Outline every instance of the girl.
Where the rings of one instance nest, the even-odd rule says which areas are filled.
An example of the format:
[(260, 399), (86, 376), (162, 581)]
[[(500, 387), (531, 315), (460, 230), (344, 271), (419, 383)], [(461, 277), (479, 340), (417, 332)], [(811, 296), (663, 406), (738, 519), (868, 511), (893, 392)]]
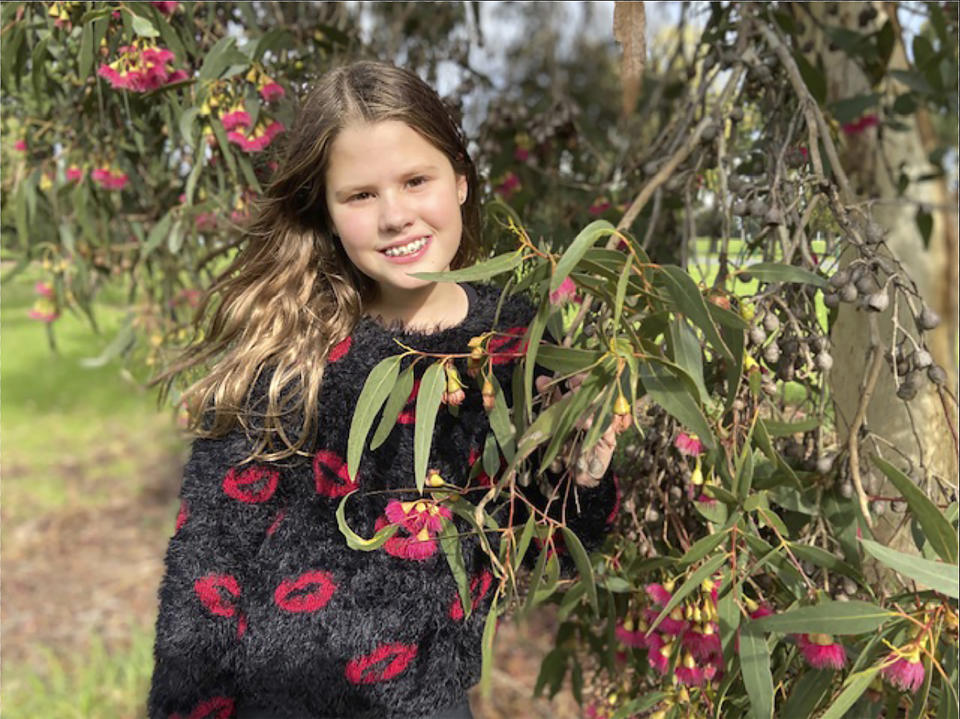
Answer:
[[(348, 474), (345, 459), (349, 430), (359, 394), (372, 367), (404, 346), (435, 357), (458, 354), (455, 365), (464, 375), (470, 339), (496, 329), (484, 346), (488, 366), (510, 398), (513, 362), (525, 353), (521, 341), (536, 308), (522, 296), (503, 299), (493, 284), (421, 281), (407, 273), (457, 270), (484, 257), (479, 229), (480, 186), (460, 128), (436, 93), (411, 72), (382, 63), (358, 62), (330, 71), (306, 97), (288, 140), (285, 156), (260, 203), (242, 252), (211, 288), (198, 310), (197, 324), (215, 293), (222, 299), (199, 341), (166, 374), (165, 394), (175, 374), (215, 356), (213, 369), (184, 393), (194, 438), (180, 493), (181, 507), (164, 562), (148, 710), (151, 719), (471, 718), (467, 692), (480, 678), (482, 629), (496, 589), (487, 558), (469, 524), (440, 500), (417, 492), (412, 470), (416, 398), (425, 362), (414, 363), (412, 391), (389, 434), (375, 450), (366, 446), (354, 478)], [(477, 502), (491, 483), (480, 462), (491, 430), (479, 391), (443, 396), (454, 408), (439, 408), (429, 466), (467, 501)], [(585, 486), (553, 503), (533, 484), (522, 490), (537, 509), (564, 520), (589, 549), (598, 547), (616, 514), (619, 497), (609, 466), (616, 438), (612, 424), (579, 480)], [(472, 600), (468, 617), (438, 537), (445, 521), (453, 521), (460, 536)], [(349, 548), (335, 515), (343, 497), (353, 491), (342, 517), (352, 531), (366, 538), (392, 523), (398, 531), (374, 552)], [(553, 547), (565, 572), (573, 568), (560, 543)], [(538, 366), (538, 390), (550, 381)]]

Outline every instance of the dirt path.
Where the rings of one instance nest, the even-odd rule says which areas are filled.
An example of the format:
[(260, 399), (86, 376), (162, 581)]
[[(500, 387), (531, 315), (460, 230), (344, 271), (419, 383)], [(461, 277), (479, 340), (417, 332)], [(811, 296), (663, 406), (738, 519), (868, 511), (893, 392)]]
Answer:
[[(156, 613), (157, 592), (163, 569), (162, 560), (176, 516), (180, 458), (174, 455), (152, 460), (136, 470), (139, 487), (99, 507), (60, 510), (26, 521), (3, 523), (2, 584), (0, 659), (4, 666), (45, 666), (37, 645), (48, 647), (65, 664), (84, 660), (90, 636), (99, 636), (109, 650), (122, 651), (128, 646), (131, 624), (151, 629)], [(550, 647), (557, 622), (549, 608), (532, 619), (524, 632), (511, 621), (504, 621), (498, 632), (490, 702), (483, 699), (477, 686), (471, 693), (471, 702), (476, 719), (574, 719), (581, 715), (569, 691), (560, 692), (553, 702), (531, 698), (540, 662)]]

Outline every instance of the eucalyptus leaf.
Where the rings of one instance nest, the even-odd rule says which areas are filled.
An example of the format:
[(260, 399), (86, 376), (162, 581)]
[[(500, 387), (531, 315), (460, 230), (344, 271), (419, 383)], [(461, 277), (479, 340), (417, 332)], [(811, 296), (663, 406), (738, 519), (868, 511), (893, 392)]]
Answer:
[(871, 632), (896, 614), (868, 602), (858, 600), (842, 601), (826, 600), (816, 605), (802, 607), (755, 619), (750, 622), (758, 630), (785, 633), (823, 633), (844, 635)]
[(905, 576), (915, 580), (922, 585), (935, 590), (955, 599), (960, 599), (960, 577), (958, 573), (957, 566), (928, 560), (913, 555), (909, 555), (892, 549), (873, 541), (861, 538), (860, 541), (868, 552), (886, 565)]

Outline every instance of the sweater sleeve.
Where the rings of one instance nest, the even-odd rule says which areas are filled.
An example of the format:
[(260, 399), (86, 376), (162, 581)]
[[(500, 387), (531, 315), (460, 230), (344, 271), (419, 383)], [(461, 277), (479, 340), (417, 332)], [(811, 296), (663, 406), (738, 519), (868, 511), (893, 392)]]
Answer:
[(253, 445), (242, 428), (237, 427), (222, 438), (194, 438), (179, 493), (181, 505), (165, 557), (165, 569), (158, 593), (159, 603), (154, 649), (154, 664), (147, 706), (149, 719), (196, 716), (233, 717), (239, 691), (238, 680), (246, 622), (244, 607), (247, 569), (279, 511), (281, 474), (276, 464), (241, 463)]

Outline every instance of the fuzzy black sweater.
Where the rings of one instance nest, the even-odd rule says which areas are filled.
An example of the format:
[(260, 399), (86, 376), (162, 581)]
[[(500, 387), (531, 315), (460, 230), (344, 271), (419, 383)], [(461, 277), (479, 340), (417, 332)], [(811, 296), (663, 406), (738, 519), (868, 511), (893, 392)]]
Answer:
[[(330, 354), (319, 401), (318, 429), (312, 459), (296, 456), (276, 463), (239, 465), (254, 445), (239, 426), (220, 439), (195, 439), (183, 473), (180, 510), (165, 558), (165, 573), (160, 586), (153, 672), (147, 707), (150, 719), (232, 719), (241, 708), (260, 707), (279, 719), (415, 719), (457, 703), (480, 678), (482, 632), (496, 586), (488, 560), (474, 534), (462, 543), (473, 599), (471, 616), (465, 618), (455, 581), (428, 513), (408, 504), (400, 515), (397, 502), (420, 499), (413, 477), (413, 446), (416, 394), (426, 363), (417, 363), (413, 393), (387, 440), (374, 451), (366, 443), (354, 485), (348, 482), (345, 461), (348, 433), (358, 397), (369, 371), (381, 360), (401, 351), (394, 337), (420, 352), (466, 354), (468, 339), (491, 329), (502, 331), (493, 368), (507, 398), (512, 398), (513, 352), (523, 353), (522, 337), (536, 310), (531, 302), (520, 294), (506, 299), (494, 324), (500, 289), (484, 283), (461, 283), (471, 301), (468, 316), (458, 325), (429, 332), (406, 331), (397, 323), (387, 328), (366, 316)], [(457, 418), (441, 404), (428, 467), (437, 468), (446, 482), (476, 489), (491, 483), (479, 460), (490, 426), (464, 358), (456, 360), (460, 376), (472, 382)], [(619, 486), (610, 469), (598, 487), (568, 492), (566, 522), (590, 551), (601, 546), (619, 508)], [(402, 526), (378, 551), (350, 550), (334, 516), (343, 494), (359, 489), (346, 503), (345, 518), (354, 532), (368, 538), (389, 521)], [(542, 509), (547, 503), (534, 481), (522, 491)], [(575, 571), (561, 541), (557, 545), (563, 577)], [(458, 531), (467, 535), (471, 528), (463, 518), (453, 514)], [(562, 494), (550, 504), (550, 515), (560, 518)], [(485, 494), (481, 491), (465, 495), (474, 504)], [(527, 518), (515, 510), (515, 525)], [(496, 549), (499, 536), (488, 535)], [(537, 376), (548, 372), (537, 365)]]

